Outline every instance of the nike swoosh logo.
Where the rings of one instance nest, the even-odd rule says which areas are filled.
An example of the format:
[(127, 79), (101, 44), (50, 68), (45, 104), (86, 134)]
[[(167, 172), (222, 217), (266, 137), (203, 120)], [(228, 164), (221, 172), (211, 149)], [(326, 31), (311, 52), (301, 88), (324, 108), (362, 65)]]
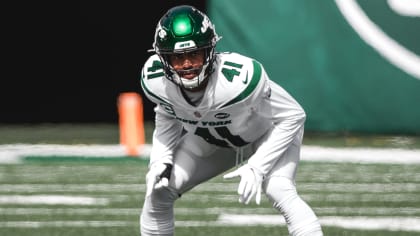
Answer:
[(245, 80), (242, 80), (242, 81), (245, 85), (248, 81), (248, 73), (247, 71)]

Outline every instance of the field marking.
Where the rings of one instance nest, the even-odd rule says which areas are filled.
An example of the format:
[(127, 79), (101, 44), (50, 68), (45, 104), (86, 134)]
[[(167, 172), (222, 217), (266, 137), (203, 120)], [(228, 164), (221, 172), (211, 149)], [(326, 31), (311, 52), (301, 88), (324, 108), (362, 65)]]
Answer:
[[(378, 163), (401, 164), (420, 164), (420, 149), (405, 149), (387, 148), (383, 149), (379, 148), (338, 148), (315, 146), (311, 146), (303, 145), (301, 152), (301, 159), (307, 161), (345, 162), (364, 163)], [(25, 160), (25, 156), (58, 156), (71, 156), (94, 157), (105, 157), (126, 156), (125, 149), (122, 145), (66, 145), (44, 144), (9, 144), (5, 145), (0, 145), (0, 163), (7, 164), (20, 163)], [(142, 152), (140, 158), (144, 158), (149, 156), (151, 148), (151, 144), (147, 144), (142, 147)]]
[(420, 208), (410, 207), (313, 207), (313, 209), (317, 214), (322, 215), (344, 215), (342, 214), (351, 215), (373, 216), (377, 217), (382, 216), (387, 216), (394, 215), (398, 214), (399, 217), (406, 216), (415, 216), (420, 214)]
[(146, 188), (146, 184), (127, 184), (124, 183), (120, 184), (0, 184), (0, 193), (25, 193), (48, 192), (78, 192), (82, 191), (86, 193), (87, 192), (122, 192), (120, 191), (129, 192), (145, 192)]
[[(331, 203), (350, 203), (356, 200), (362, 203), (366, 203), (370, 202), (374, 203), (379, 200), (385, 202), (402, 202), (419, 203), (418, 193), (385, 193), (381, 194), (375, 193), (349, 193), (344, 192), (342, 193), (325, 193), (321, 195), (318, 193), (300, 193), (300, 196), (307, 201), (327, 201)], [(206, 195), (190, 193), (183, 196), (179, 201), (188, 202), (203, 203), (207, 203), (215, 201), (220, 201), (228, 203), (233, 203), (238, 201), (236, 193), (234, 189), (230, 194), (222, 194), (212, 195), (210, 194)], [(261, 201), (266, 201), (265, 196)]]
[(118, 216), (127, 215), (139, 215), (141, 210), (140, 208), (81, 208), (73, 208), (75, 207), (69, 208), (13, 208), (7, 207), (5, 208), (0, 208), (1, 215), (53, 215), (51, 214), (60, 215), (70, 215), (74, 216), (77, 215), (84, 215), (82, 216), (91, 215), (114, 215)]
[[(78, 192), (82, 192), (86, 193), (91, 192), (119, 192), (123, 191), (125, 192), (144, 193), (146, 189), (146, 184), (128, 184), (122, 183), (120, 184), (0, 184), (0, 193), (33, 193), (44, 192), (55, 193)], [(408, 182), (403, 184), (399, 183), (315, 183), (299, 182), (298, 187), (299, 191), (325, 191), (337, 193), (354, 193), (358, 192), (367, 193), (397, 193), (401, 192), (410, 193), (412, 192), (417, 193), (420, 188), (420, 183), (412, 182), (413, 183)], [(237, 187), (238, 183), (205, 183), (207, 184), (200, 185), (193, 189), (190, 193), (194, 194), (198, 194), (201, 192), (224, 193), (233, 193)]]
[(362, 163), (377, 163), (400, 164), (420, 164), (420, 150), (401, 149), (389, 148), (384, 149), (374, 148), (336, 148), (316, 146), (303, 146), (301, 152), (302, 160), (311, 161), (343, 162)]
[[(69, 156), (108, 157), (125, 156), (127, 155), (126, 150), (124, 146), (119, 144), (111, 145), (91, 144), (87, 145), (81, 144), (71, 144), (67, 145), (59, 144), (5, 144), (0, 146), (0, 163), (18, 163), (22, 162), (25, 156)], [(149, 156), (150, 152), (151, 145), (146, 144), (138, 147), (142, 151), (141, 156)]]
[[(0, 213), (3, 215), (49, 215), (53, 214), (60, 215), (114, 215), (120, 216), (123, 215), (139, 215), (142, 209), (140, 208), (74, 208), (76, 207), (68, 208), (13, 208), (7, 207), (5, 208), (0, 208)], [(341, 207), (313, 207), (315, 212), (320, 215), (336, 215), (349, 214), (374, 216), (386, 216), (398, 214), (398, 216), (405, 216), (418, 215), (420, 212), (420, 208), (410, 207)], [(242, 208), (228, 207), (230, 208), (223, 207), (201, 208), (183, 208), (178, 207), (174, 209), (176, 215), (218, 215), (223, 213), (228, 214), (274, 214), (275, 210), (271, 208)]]
[[(342, 217), (333, 216), (329, 217), (319, 217), (320, 225), (338, 227), (350, 229), (375, 230), (388, 230), (411, 231), (420, 232), (420, 218), (416, 217)], [(223, 224), (241, 226), (247, 225), (247, 226), (270, 225), (285, 225), (284, 217), (280, 215), (262, 215), (250, 214), (246, 215), (228, 214), (221, 214), (218, 219), (218, 222)]]
[[(297, 186), (300, 191), (329, 191), (337, 193), (344, 193), (342, 192), (351, 193), (359, 192), (380, 193), (384, 193), (407, 192), (405, 193), (415, 192), (417, 193), (420, 189), (420, 183), (415, 182), (395, 183), (373, 183), (375, 182), (367, 183), (333, 183), (299, 182)], [(226, 192), (231, 192), (236, 190), (238, 183), (208, 183), (196, 186), (190, 193), (209, 192), (215, 193)], [(141, 186), (137, 189), (144, 190), (145, 186)], [(412, 176), (420, 179), (420, 173), (419, 176)], [(0, 193), (2, 189), (0, 184)], [(11, 186), (12, 190), (14, 188)]]
[(20, 204), (27, 205), (32, 204), (55, 205), (107, 205), (109, 201), (105, 198), (98, 198), (78, 196), (77, 197), (73, 196), (53, 195), (33, 195), (29, 196), (21, 195), (0, 195), (0, 204)]
[[(269, 214), (273, 209), (219, 208), (206, 208), (202, 209), (192, 208), (175, 208), (176, 214), (184, 215), (199, 214), (214, 214), (219, 215), (217, 221), (175, 221), (176, 227), (213, 227), (234, 226), (232, 227), (245, 226), (249, 227), (256, 226), (274, 226), (278, 225), (285, 226), (285, 222), (283, 216), (276, 214)], [(321, 216), (319, 219), (321, 225), (345, 228), (350, 229), (373, 230), (388, 230), (411, 231), (420, 232), (420, 217), (353, 217), (331, 216)], [(4, 215), (39, 215), (62, 214), (70, 214), (87, 215), (91, 214), (112, 215), (139, 215), (141, 209), (129, 208), (116, 208), (110, 209), (96, 208), (92, 209), (86, 208), (60, 208), (56, 209), (50, 208), (46, 209), (32, 208), (17, 208), (13, 209), (7, 208), (0, 208), (0, 212)], [(135, 226), (139, 224), (127, 221), (5, 221), (0, 223), (0, 227), (5, 228), (31, 228), (54, 227), (120, 227)], [(379, 209), (373, 209), (385, 212), (393, 212), (401, 210), (400, 208), (383, 208)], [(404, 210), (412, 212), (419, 212), (420, 209), (414, 208)], [(351, 209), (352, 212), (359, 212), (362, 208)], [(330, 211), (343, 210), (340, 208), (333, 209), (329, 208)], [(322, 211), (323, 208), (316, 208), (315, 211)]]
[(411, 231), (420, 232), (420, 218), (416, 217), (412, 218), (404, 217), (321, 217), (320, 220), (321, 225), (339, 227), (349, 229), (374, 230), (404, 231)]
[(408, 194), (404, 193), (390, 193), (380, 194), (372, 193), (374, 194), (368, 193), (332, 193), (322, 194), (322, 196), (318, 193), (312, 193), (308, 194), (301, 194), (299, 195), (307, 201), (327, 201), (331, 203), (335, 202), (339, 203), (352, 202), (356, 201), (365, 203), (368, 202), (372, 202), (372, 203), (380, 201), (383, 202), (404, 202), (417, 203), (420, 201), (418, 193), (412, 193)]
[[(111, 191), (136, 193), (140, 194), (145, 192), (146, 188), (146, 184), (126, 184), (123, 183), (119, 184), (0, 184), (0, 194), (11, 193), (15, 194), (22, 193), (44, 193), (42, 192), (55, 193), (82, 192), (86, 193), (99, 192), (110, 193)], [(315, 183), (299, 182), (298, 187), (299, 191), (303, 192), (316, 191), (331, 192), (335, 194), (347, 193), (354, 194), (358, 193), (367, 194), (373, 194), (377, 193), (386, 194), (397, 194), (402, 192), (410, 194), (411, 193), (417, 193), (420, 188), (420, 183), (412, 183), (408, 182), (403, 184), (399, 183)], [(235, 190), (237, 187), (237, 183), (206, 183), (206, 184), (198, 186), (189, 193), (193, 195), (200, 194), (203, 192), (211, 192), (215, 195), (226, 194), (231, 195), (235, 195)]]
[(57, 228), (66, 227), (120, 227), (124, 227), (136, 225), (135, 223), (124, 221), (47, 221), (8, 221), (4, 222), (0, 222), (0, 228), (32, 228), (55, 227), (59, 227)]
[[(394, 217), (332, 217), (318, 217), (322, 226), (330, 226), (351, 229), (372, 230), (409, 231), (420, 232), (420, 218)], [(217, 220), (218, 221), (175, 221), (175, 227), (219, 227), (234, 226), (238, 227), (269, 226), (284, 226), (286, 225), (283, 217), (279, 215), (259, 215), (251, 214), (245, 215), (221, 214)], [(64, 227), (117, 227), (138, 226), (138, 222), (122, 221), (50, 221), (46, 222), (40, 221), (7, 221), (5, 222), (0, 222), (0, 227), (5, 228), (21, 228)]]

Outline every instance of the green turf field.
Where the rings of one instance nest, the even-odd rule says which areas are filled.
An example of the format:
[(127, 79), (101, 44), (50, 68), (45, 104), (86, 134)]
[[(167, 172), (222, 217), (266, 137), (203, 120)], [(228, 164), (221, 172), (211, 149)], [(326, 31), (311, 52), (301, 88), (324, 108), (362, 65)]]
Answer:
[[(127, 157), (111, 157), (103, 158), (84, 156), (45, 156), (41, 157), (28, 155), (18, 164), (0, 164), (0, 235), (11, 236), (59, 236), (73, 235), (77, 236), (106, 235), (139, 235), (139, 215), (145, 191), (144, 176), (146, 172), (147, 160)], [(297, 183), (300, 194), (313, 208), (319, 217), (324, 229), (325, 235), (366, 236), (385, 236), (420, 235), (420, 164), (339, 163), (312, 161), (302, 161), (297, 176)], [(245, 206), (238, 203), (236, 194), (237, 180), (224, 180), (219, 176), (184, 195), (176, 204), (176, 235), (182, 236), (221, 235), (226, 236), (287, 235), (287, 230), (281, 218), (264, 197), (261, 207), (252, 204)], [(43, 125), (39, 126), (0, 126), (0, 145), (18, 143), (52, 143), (69, 144), (90, 143), (113, 144), (118, 143), (118, 128), (114, 125), (99, 125), (86, 127), (78, 125)], [(313, 134), (305, 137), (305, 145), (316, 145), (340, 147), (373, 147), (385, 149), (392, 147), (407, 149), (419, 149), (419, 138), (410, 136), (363, 136), (355, 135), (339, 136), (330, 134), (321, 136)], [(145, 131), (150, 140), (150, 127)]]
[[(33, 157), (20, 164), (0, 165), (0, 235), (40, 236), (55, 235), (139, 235), (139, 213), (145, 190), (144, 177), (146, 170), (146, 161), (130, 158), (93, 159), (39, 158)], [(342, 164), (336, 163), (302, 162), (297, 179), (298, 189), (301, 195), (313, 208), (322, 221), (326, 222), (324, 226), (325, 235), (419, 235), (419, 231), (413, 231), (405, 223), (420, 221), (420, 165), (366, 164)], [(181, 198), (176, 204), (176, 235), (188, 236), (209, 235), (240, 236), (269, 235), (288, 235), (285, 226), (277, 227), (270, 225), (238, 225), (228, 221), (237, 219), (241, 216), (250, 217), (256, 215), (260, 216), (277, 217), (265, 198), (260, 208), (253, 204), (246, 206), (237, 203), (236, 182), (224, 180), (219, 176), (195, 189)], [(391, 219), (394, 223), (393, 229), (357, 229), (335, 226), (331, 219), (360, 219), (367, 220)]]

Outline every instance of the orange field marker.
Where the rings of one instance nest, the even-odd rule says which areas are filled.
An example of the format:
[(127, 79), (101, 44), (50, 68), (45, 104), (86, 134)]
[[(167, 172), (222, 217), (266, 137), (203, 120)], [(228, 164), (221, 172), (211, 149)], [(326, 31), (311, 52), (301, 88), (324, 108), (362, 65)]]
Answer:
[(118, 98), (118, 103), (119, 122), (120, 140), (120, 144), (126, 146), (126, 152), (128, 156), (137, 156), (140, 154), (140, 150), (141, 146), (145, 143), (144, 122), (143, 117), (143, 106), (142, 99), (140, 95), (134, 92), (126, 92), (120, 94)]

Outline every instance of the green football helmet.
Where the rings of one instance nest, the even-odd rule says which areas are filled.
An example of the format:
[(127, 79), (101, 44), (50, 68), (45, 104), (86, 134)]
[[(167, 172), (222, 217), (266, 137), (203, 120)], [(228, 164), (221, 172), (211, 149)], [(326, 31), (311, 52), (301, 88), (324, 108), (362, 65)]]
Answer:
[[(157, 26), (154, 39), (153, 49), (161, 59), (166, 77), (181, 87), (188, 89), (193, 89), (198, 87), (205, 82), (213, 70), (213, 63), (215, 59), (215, 47), (218, 40), (220, 39), (216, 33), (213, 25), (207, 16), (197, 9), (191, 6), (186, 5), (182, 5), (170, 9), (160, 20)], [(200, 68), (191, 70), (200, 70), (198, 76), (192, 79), (185, 79), (178, 75), (188, 71), (176, 71), (169, 62), (169, 56), (173, 54), (188, 53), (197, 50), (203, 50), (205, 54), (204, 65)]]

